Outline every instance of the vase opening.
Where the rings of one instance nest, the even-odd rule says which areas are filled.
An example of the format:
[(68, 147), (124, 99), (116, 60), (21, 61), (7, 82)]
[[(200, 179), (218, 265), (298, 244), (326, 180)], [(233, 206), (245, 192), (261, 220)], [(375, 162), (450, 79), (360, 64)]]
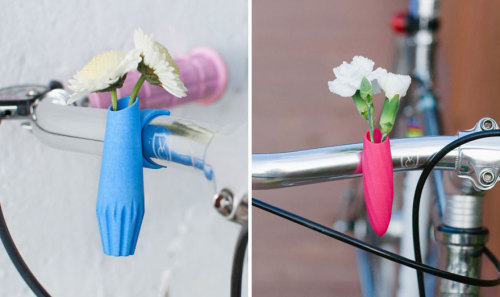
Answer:
[(139, 99), (137, 97), (133, 104), (129, 106), (128, 104), (130, 96), (126, 96), (119, 99), (118, 98), (117, 110), (115, 111), (112, 110), (112, 105), (109, 106), (108, 110), (114, 112), (118, 112), (128, 108), (136, 104), (138, 104)]
[[(374, 141), (373, 143), (377, 144), (381, 143), (382, 135), (380, 129), (376, 128), (375, 130), (374, 128)], [(366, 140), (370, 142), (371, 142), (370, 136), (370, 132), (368, 130), (365, 135)], [(388, 137), (384, 140), (384, 142), (387, 141)]]

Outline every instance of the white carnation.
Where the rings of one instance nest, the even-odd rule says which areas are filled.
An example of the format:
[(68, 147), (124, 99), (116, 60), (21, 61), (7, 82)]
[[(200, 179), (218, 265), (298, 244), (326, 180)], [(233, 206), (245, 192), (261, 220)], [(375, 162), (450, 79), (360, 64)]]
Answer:
[(386, 75), (382, 75), (376, 79), (377, 81), (383, 91), (384, 91), (385, 95), (389, 100), (394, 98), (397, 94), (401, 98), (406, 95), (406, 94), (411, 82), (411, 77), (407, 75), (402, 75), (391, 73), (387, 73)]
[(373, 83), (379, 75), (379, 71), (384, 70), (380, 68), (373, 72), (374, 62), (366, 57), (359, 56), (355, 56), (350, 63), (344, 62), (339, 66), (333, 69), (336, 79), (328, 82), (330, 91), (343, 97), (352, 97), (360, 88), (363, 77), (366, 77), (372, 84), (375, 93), (381, 92), (377, 85), (373, 86)]

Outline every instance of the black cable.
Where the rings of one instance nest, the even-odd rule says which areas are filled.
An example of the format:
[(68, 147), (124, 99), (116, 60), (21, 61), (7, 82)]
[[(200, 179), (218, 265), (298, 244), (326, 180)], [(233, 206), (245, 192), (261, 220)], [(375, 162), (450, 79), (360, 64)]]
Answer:
[(50, 294), (46, 291), (33, 274), (27, 266), (15, 245), (15, 244), (11, 236), (4, 217), (2, 209), (0, 203), (0, 238), (4, 246), (7, 253), (11, 260), (23, 279), (36, 296), (50, 297)]
[[(491, 130), (489, 131), (483, 131), (472, 133), (457, 139), (448, 144), (426, 161), (423, 166), (424, 168), (421, 174), (416, 187), (413, 203), (412, 216), (412, 221), (413, 241), (415, 257), (415, 261), (422, 264), (422, 258), (420, 246), (419, 227), (419, 212), (421, 196), (425, 182), (433, 169), (442, 158), (448, 153), (454, 149), (466, 143), (482, 138), (500, 136), (500, 130)], [(425, 297), (425, 292), (424, 277), (422, 271), (417, 270), (417, 277), (420, 296)]]
[(231, 289), (230, 297), (241, 297), (243, 271), (246, 249), (248, 241), (248, 228), (246, 224), (241, 230), (237, 241), (233, 258), (232, 272), (231, 277)]
[(287, 211), (266, 203), (253, 197), (251, 205), (291, 221), (320, 233), (369, 252), (400, 264), (443, 278), (469, 285), (478, 286), (491, 287), (500, 284), (500, 263), (490, 251), (485, 248), (485, 253), (488, 258), (496, 268), (498, 274), (496, 279), (487, 280), (474, 278), (452, 273), (421, 263), (412, 260), (386, 250), (379, 248), (335, 230), (329, 228)]

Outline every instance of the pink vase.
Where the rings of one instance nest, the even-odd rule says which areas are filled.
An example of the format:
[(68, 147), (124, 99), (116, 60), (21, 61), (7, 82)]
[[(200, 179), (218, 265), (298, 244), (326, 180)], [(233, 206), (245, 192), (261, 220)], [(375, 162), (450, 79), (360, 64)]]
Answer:
[(367, 212), (373, 230), (381, 237), (386, 232), (391, 218), (393, 199), (393, 168), (389, 137), (388, 137), (381, 143), (381, 133), (379, 129), (375, 129), (374, 134), (374, 142), (370, 142), (370, 133), (366, 132), (363, 142), (362, 160), (363, 182), (364, 194)]

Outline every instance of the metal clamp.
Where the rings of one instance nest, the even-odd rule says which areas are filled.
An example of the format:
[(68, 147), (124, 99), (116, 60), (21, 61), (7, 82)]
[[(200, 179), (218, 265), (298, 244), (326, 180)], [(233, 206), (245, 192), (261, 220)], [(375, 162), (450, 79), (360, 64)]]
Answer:
[(245, 195), (242, 199), (238, 200), (234, 199), (233, 194), (229, 189), (223, 188), (219, 193), (215, 195), (213, 200), (213, 204), (216, 210), (224, 217), (232, 221), (237, 222), (241, 224), (246, 224), (248, 220), (248, 197)]
[[(489, 190), (495, 185), (498, 180), (500, 169), (500, 151), (498, 147), (490, 146), (483, 140), (478, 140), (461, 146), (458, 150), (458, 156), (456, 170), (458, 176), (472, 181), (473, 185), (476, 190)], [(460, 137), (475, 132), (498, 129), (498, 125), (492, 118), (483, 118), (477, 123), (473, 129), (465, 131), (459, 131), (458, 136)]]

